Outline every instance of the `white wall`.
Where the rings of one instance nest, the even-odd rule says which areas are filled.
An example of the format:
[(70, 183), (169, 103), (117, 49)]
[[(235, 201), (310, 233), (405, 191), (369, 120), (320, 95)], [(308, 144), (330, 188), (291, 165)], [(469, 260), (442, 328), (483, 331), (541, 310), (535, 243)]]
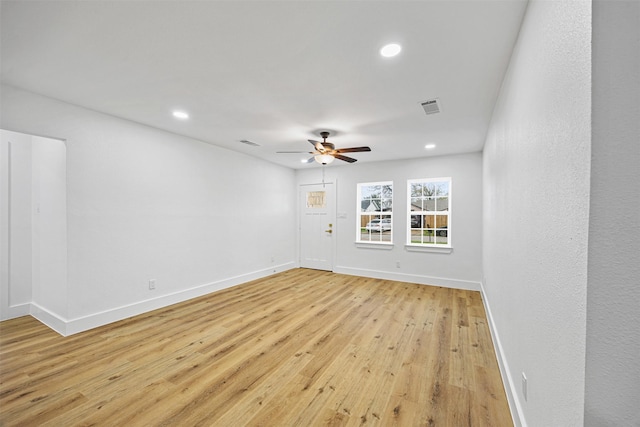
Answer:
[(32, 225), (32, 145), (30, 136), (8, 131), (0, 130), (1, 141), (0, 148), (1, 163), (0, 174), (2, 181), (2, 194), (0, 198), (2, 221), (2, 275), (0, 313), (0, 320), (27, 314), (32, 297), (32, 243), (31, 239)]
[[(343, 218), (338, 217), (334, 236), (337, 240), (334, 272), (412, 282), (478, 290), (481, 278), (482, 200), (482, 158), (480, 152), (462, 155), (433, 157), (410, 160), (327, 166), (325, 172), (327, 181), (337, 181), (337, 212), (347, 215)], [(449, 253), (432, 253), (410, 252), (405, 249), (407, 212), (407, 180), (417, 178), (432, 178), (452, 176), (452, 237), (453, 251)], [(392, 250), (364, 248), (355, 246), (356, 229), (357, 183), (393, 180), (394, 188), (394, 245)], [(319, 183), (322, 179), (322, 171), (317, 166), (297, 171), (297, 184)], [(401, 268), (395, 267), (399, 260)]]
[(640, 1), (595, 1), (593, 5), (593, 55), (592, 161), (587, 308), (587, 342), (585, 404), (585, 425), (592, 427), (609, 426), (640, 426), (640, 310), (638, 306), (640, 299), (640, 139)]
[[(7, 86), (2, 86), (2, 128), (65, 139), (67, 143), (67, 237), (68, 249), (67, 314), (46, 312), (51, 323), (62, 333), (72, 333), (295, 266), (295, 177), (294, 171), (205, 143), (99, 113)], [(148, 290), (149, 279), (157, 279), (156, 291)]]
[(32, 303), (36, 308), (67, 315), (67, 250), (66, 147), (63, 141), (33, 136), (32, 141), (32, 251)]
[[(586, 299), (590, 161), (591, 57), (591, 4), (585, 1), (545, 1), (531, 0), (529, 4), (492, 119), (483, 155), (484, 196), (483, 243), (484, 291), (508, 387), (508, 393), (519, 423), (535, 426), (578, 426), (583, 422)], [(528, 400), (524, 399), (521, 387), (521, 372), (528, 377)]]

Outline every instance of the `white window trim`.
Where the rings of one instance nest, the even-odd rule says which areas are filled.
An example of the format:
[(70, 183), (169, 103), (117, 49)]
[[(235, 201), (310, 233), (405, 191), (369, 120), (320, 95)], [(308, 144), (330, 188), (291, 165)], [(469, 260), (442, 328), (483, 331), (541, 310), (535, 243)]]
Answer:
[[(367, 248), (373, 248), (381, 246), (389, 247), (393, 247), (394, 225), (394, 217), (393, 212), (394, 196), (393, 181), (381, 181), (377, 182), (369, 182), (357, 183), (357, 195), (356, 218), (356, 239), (355, 241), (356, 247)], [(361, 236), (361, 219), (362, 215), (361, 208), (362, 210), (361, 204), (362, 200), (361, 189), (362, 186), (376, 186), (378, 185), (391, 185), (392, 189), (392, 209), (390, 213), (384, 213), (390, 217), (392, 226), (391, 229), (390, 241), (364, 241), (360, 240)], [(380, 212), (381, 216), (383, 212)]]
[[(407, 237), (405, 245), (405, 249), (409, 251), (426, 252), (451, 253), (453, 249), (452, 242), (452, 219), (451, 215), (452, 209), (452, 177), (439, 177), (437, 178), (433, 178), (411, 179), (407, 180), (407, 211), (406, 222)], [(448, 201), (449, 205), (447, 213), (447, 245), (439, 244), (411, 243), (411, 218), (412, 214), (411, 207), (411, 201), (412, 197), (411, 192), (411, 185), (415, 183), (436, 182), (441, 182), (444, 181), (448, 181), (449, 185), (449, 190)], [(436, 212), (434, 215), (438, 215)]]
[(370, 249), (381, 250), (389, 250), (393, 249), (394, 245), (392, 242), (355, 242), (355, 246), (358, 248)]

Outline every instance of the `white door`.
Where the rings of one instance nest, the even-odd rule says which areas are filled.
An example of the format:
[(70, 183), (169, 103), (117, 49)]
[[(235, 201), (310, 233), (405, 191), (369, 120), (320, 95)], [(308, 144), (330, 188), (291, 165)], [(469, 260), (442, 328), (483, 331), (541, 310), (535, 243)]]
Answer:
[(300, 266), (305, 268), (333, 271), (333, 256), (335, 233), (335, 191), (333, 182), (324, 184), (300, 185), (299, 200), (301, 204), (300, 233)]

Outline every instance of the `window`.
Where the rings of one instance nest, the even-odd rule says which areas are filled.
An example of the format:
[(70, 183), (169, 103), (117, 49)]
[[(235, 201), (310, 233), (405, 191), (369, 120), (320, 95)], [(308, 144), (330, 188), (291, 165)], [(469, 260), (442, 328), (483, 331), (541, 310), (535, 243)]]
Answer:
[(392, 206), (393, 186), (393, 182), (380, 182), (376, 183), (358, 183), (358, 211), (356, 241), (368, 243), (385, 243), (390, 244), (392, 241)]
[(408, 181), (408, 222), (409, 228), (407, 245), (414, 245), (440, 247), (451, 247), (451, 223), (450, 219), (451, 205), (451, 178), (437, 178), (433, 179), (417, 179)]

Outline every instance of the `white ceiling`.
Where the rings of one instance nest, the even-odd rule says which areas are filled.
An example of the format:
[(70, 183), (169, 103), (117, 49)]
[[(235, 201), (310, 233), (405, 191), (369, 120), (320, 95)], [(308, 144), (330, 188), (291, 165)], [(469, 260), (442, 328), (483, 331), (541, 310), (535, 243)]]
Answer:
[[(245, 153), (292, 168), (314, 167), (299, 162), (309, 154), (279, 154), (275, 151), (312, 149), (306, 139), (318, 139), (321, 130), (330, 130), (336, 135), (328, 139), (339, 147), (370, 145), (372, 152), (351, 155), (363, 162), (481, 151), (497, 94), (526, 8), (526, 0), (418, 1), (98, 1), (2, 1), (1, 57), (3, 82), (54, 98)], [(400, 55), (392, 59), (382, 58), (377, 51), (388, 42), (398, 42), (404, 47)], [(438, 97), (443, 112), (426, 116), (419, 102)], [(190, 112), (190, 120), (178, 121), (170, 115), (177, 108)], [(238, 142), (245, 139), (262, 145), (255, 148)], [(424, 150), (427, 143), (438, 144), (435, 150)]]

